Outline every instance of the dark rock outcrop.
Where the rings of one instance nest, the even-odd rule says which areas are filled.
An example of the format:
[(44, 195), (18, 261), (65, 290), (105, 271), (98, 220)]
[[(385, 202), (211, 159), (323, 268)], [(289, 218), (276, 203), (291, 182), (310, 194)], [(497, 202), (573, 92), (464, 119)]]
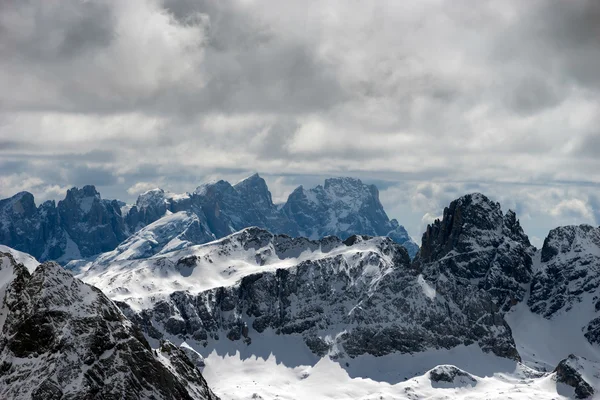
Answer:
[(589, 383), (584, 380), (580, 372), (581, 368), (580, 364), (581, 358), (570, 354), (569, 357), (560, 362), (554, 371), (557, 382), (563, 383), (574, 388), (575, 392), (575, 397), (578, 399), (586, 399), (591, 398), (594, 394), (594, 390)]
[(93, 186), (89, 185), (81, 189), (75, 188), (68, 190), (65, 199), (59, 202), (57, 208), (60, 218), (60, 225), (76, 245), (82, 257), (86, 257), (112, 250), (129, 236), (129, 230), (126, 226), (122, 217), (119, 203), (115, 200), (102, 200), (100, 195)]
[(429, 371), (429, 378), (432, 382), (457, 383), (474, 385), (478, 382), (473, 376), (466, 372), (454, 366), (450, 365), (441, 365)]

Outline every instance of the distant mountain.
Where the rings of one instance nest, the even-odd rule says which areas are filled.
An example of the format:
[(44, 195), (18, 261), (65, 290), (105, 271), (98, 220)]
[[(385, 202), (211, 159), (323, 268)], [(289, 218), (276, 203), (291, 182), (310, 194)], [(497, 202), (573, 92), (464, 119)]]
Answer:
[[(63, 264), (73, 260), (84, 259), (119, 248), (118, 253), (137, 254), (138, 250), (128, 251), (128, 246), (139, 246), (144, 239), (146, 249), (141, 256), (163, 252), (162, 246), (183, 235), (187, 238), (181, 246), (205, 243), (228, 235), (245, 228), (255, 226), (277, 233), (293, 236), (306, 236), (315, 239), (330, 235), (336, 235), (343, 239), (355, 234), (390, 237), (407, 248), (412, 257), (419, 248), (396, 220), (389, 220), (379, 200), (379, 193), (375, 186), (363, 184), (360, 180), (349, 178), (327, 179), (324, 185), (308, 190), (300, 187), (291, 194), (287, 203), (281, 208), (274, 205), (265, 180), (256, 174), (234, 185), (223, 180), (199, 186), (193, 193), (173, 194), (160, 189), (151, 190), (139, 196), (135, 205), (129, 206), (115, 200), (103, 200), (93, 185), (70, 189), (64, 200), (58, 202), (48, 201), (37, 207), (32, 194), (24, 192), (0, 201), (0, 243), (30, 254), (41, 260), (56, 260)], [(169, 215), (181, 212), (187, 213), (187, 218), (194, 219), (193, 227), (183, 226), (180, 220)], [(155, 225), (163, 216), (167, 219)]]
[(0, 257), (0, 397), (6, 399), (29, 399), (38, 400), (61, 399), (165, 399), (208, 400), (217, 399), (208, 387), (202, 375), (183, 350), (168, 342), (164, 342), (154, 352), (142, 334), (101, 291), (78, 280), (58, 264), (50, 262), (32, 268), (31, 262), (26, 265), (17, 262), (24, 257), (18, 253), (2, 251)]
[(405, 247), (412, 258), (418, 250), (418, 246), (412, 240), (405, 229), (395, 220), (390, 220), (384, 210), (379, 198), (379, 192), (375, 185), (364, 185), (359, 179), (349, 178), (332, 178), (326, 180), (323, 186), (319, 185), (310, 189), (305, 189), (301, 186), (292, 192), (282, 209), (285, 214), (299, 227), (299, 235), (315, 239), (330, 235), (337, 236), (343, 239), (354, 234), (374, 236), (386, 236)]
[(36, 207), (33, 195), (27, 192), (22, 192), (8, 199), (0, 200), (0, 243), (30, 254), (40, 260), (55, 260), (62, 262), (90, 256), (111, 250), (128, 237), (130, 232), (121, 215), (120, 205), (116, 200), (102, 200), (94, 186), (85, 186), (81, 189), (73, 188), (68, 191), (66, 197), (56, 205), (54, 201), (48, 201)]
[(265, 181), (257, 173), (232, 186), (226, 180), (202, 185), (191, 194), (177, 195), (171, 194), (159, 189), (141, 194), (135, 206), (130, 209), (126, 217), (130, 227), (140, 227), (155, 221), (167, 212), (189, 211), (196, 214), (207, 231), (218, 239), (250, 226), (256, 226), (277, 233), (316, 239), (331, 235), (337, 236), (343, 239), (355, 234), (361, 234), (375, 236), (387, 236), (406, 247), (411, 257), (415, 255), (418, 248), (406, 231), (396, 220), (389, 220), (379, 200), (379, 193), (375, 185), (365, 185), (360, 180), (351, 178), (337, 178), (327, 179), (324, 184), (308, 190), (301, 187), (292, 192), (287, 201), (281, 208), (274, 204)]

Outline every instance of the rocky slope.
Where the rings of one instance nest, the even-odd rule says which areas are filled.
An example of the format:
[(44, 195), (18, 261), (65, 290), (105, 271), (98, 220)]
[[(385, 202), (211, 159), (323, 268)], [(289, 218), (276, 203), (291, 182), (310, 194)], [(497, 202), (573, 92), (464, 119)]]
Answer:
[(32, 270), (17, 262), (11, 253), (0, 253), (0, 398), (37, 400), (98, 398), (107, 399), (215, 399), (200, 372), (180, 349), (164, 341), (158, 350), (153, 351), (139, 331), (101, 291), (76, 279), (56, 263), (45, 263)]
[(538, 314), (551, 321), (569, 318), (571, 324), (577, 324), (589, 342), (596, 345), (600, 344), (600, 229), (587, 225), (566, 226), (553, 229), (545, 240), (541, 250), (539, 267), (533, 276), (530, 296), (527, 302), (532, 312)]
[(354, 236), (343, 241), (332, 236), (318, 241), (272, 234), (257, 228), (249, 228), (216, 242), (141, 260), (130, 260), (106, 266), (94, 265), (81, 275), (81, 279), (100, 287), (115, 299), (123, 301), (127, 314), (143, 327), (148, 335), (156, 339), (174, 336), (208, 346), (218, 340), (237, 341), (242, 345), (250, 343), (267, 330), (282, 335), (300, 335), (308, 349), (318, 356), (329, 355), (339, 359), (366, 354), (379, 356), (396, 352), (419, 352), (431, 349), (476, 344), (485, 351), (512, 359), (519, 358), (510, 335), (510, 329), (492, 302), (492, 297), (483, 290), (471, 291), (449, 276), (437, 285), (443, 288), (443, 295), (431, 287), (437, 282), (427, 282), (412, 266), (406, 250), (389, 238)]
[[(0, 200), (0, 243), (31, 254), (41, 260), (57, 260), (63, 264), (73, 260), (85, 259), (120, 248), (116, 253), (136, 254), (141, 239), (155, 253), (162, 251), (162, 245), (187, 235), (191, 244), (205, 243), (228, 235), (251, 226), (257, 226), (273, 232), (295, 236), (307, 236), (315, 239), (329, 235), (336, 235), (344, 239), (355, 234), (390, 237), (407, 248), (412, 257), (418, 248), (406, 231), (396, 220), (389, 220), (380, 202), (377, 189), (372, 185), (364, 185), (360, 180), (348, 178), (327, 179), (324, 185), (306, 191), (300, 187), (291, 196), (282, 210), (274, 204), (265, 181), (256, 174), (234, 185), (221, 181), (201, 185), (193, 193), (173, 194), (160, 189), (152, 190), (140, 195), (135, 205), (129, 206), (115, 200), (103, 200), (93, 186), (72, 189), (67, 192), (66, 198), (58, 203), (46, 202), (36, 208), (33, 196), (25, 191), (9, 199)], [(187, 230), (188, 226), (168, 218), (160, 223), (153, 224), (166, 216), (182, 212), (195, 216), (193, 231), (182, 232), (176, 228)], [(149, 252), (140, 252), (140, 257), (149, 256)], [(146, 230), (134, 237), (129, 237), (142, 229)], [(146, 240), (150, 235), (155, 239)]]
[(505, 311), (522, 300), (527, 292), (532, 275), (533, 258), (535, 250), (524, 233), (513, 210), (503, 214), (500, 204), (492, 201), (482, 194), (474, 193), (462, 197), (454, 201), (444, 209), (443, 218), (428, 226), (422, 238), (422, 246), (415, 259), (415, 266), (421, 270), (426, 279), (437, 280), (442, 276), (453, 276), (466, 286), (472, 286), (485, 291), (491, 295), (496, 305)]

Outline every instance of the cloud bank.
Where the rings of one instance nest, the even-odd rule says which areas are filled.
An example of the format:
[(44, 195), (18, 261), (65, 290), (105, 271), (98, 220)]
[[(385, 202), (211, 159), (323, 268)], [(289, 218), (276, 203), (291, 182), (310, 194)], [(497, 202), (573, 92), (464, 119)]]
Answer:
[(0, 168), (0, 198), (28, 189), (41, 199), (59, 197), (68, 186), (94, 183), (106, 197), (133, 199), (138, 191), (155, 185), (178, 191), (191, 190), (202, 182), (216, 177), (235, 180), (257, 170), (267, 178), (276, 199), (282, 200), (296, 183), (313, 184), (326, 176), (351, 175), (379, 185), (388, 213), (402, 221), (417, 240), (425, 224), (453, 198), (469, 191), (482, 190), (508, 207), (516, 208), (530, 234), (543, 238), (550, 227), (565, 223), (600, 223), (600, 161), (600, 14), (600, 2), (593, 0), (469, 1), (465, 0), (381, 1), (318, 1), (89, 0), (43, 1), (0, 2)]

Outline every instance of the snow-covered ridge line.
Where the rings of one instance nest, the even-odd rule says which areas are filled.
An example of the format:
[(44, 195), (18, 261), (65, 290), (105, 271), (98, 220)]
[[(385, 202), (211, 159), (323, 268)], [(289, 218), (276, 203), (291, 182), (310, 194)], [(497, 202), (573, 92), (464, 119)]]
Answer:
[[(138, 255), (130, 259), (131, 254), (125, 254), (123, 258), (103, 256), (90, 263), (77, 266), (83, 271), (77, 276), (83, 280), (101, 288), (115, 300), (127, 302), (139, 309), (151, 306), (155, 302), (165, 298), (175, 291), (187, 291), (197, 293), (214, 288), (237, 285), (243, 277), (253, 274), (293, 267), (304, 262), (334, 258), (340, 256), (346, 259), (354, 257), (357, 253), (379, 251), (383, 248), (396, 245), (391, 239), (382, 237), (354, 236), (344, 241), (332, 236), (317, 240), (302, 238), (295, 238), (285, 235), (276, 235), (257, 227), (251, 227), (206, 244), (192, 246), (155, 255), (145, 258)], [(389, 256), (381, 254), (385, 261), (391, 265), (393, 261)]]

